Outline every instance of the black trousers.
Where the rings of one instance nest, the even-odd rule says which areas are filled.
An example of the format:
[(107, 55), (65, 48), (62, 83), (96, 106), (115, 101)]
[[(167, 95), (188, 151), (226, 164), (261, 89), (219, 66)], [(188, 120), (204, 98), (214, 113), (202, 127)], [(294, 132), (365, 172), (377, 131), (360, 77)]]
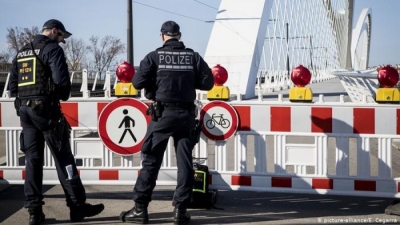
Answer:
[(142, 167), (133, 190), (134, 192), (133, 200), (137, 203), (147, 206), (151, 199), (152, 194), (156, 184), (156, 180), (163, 160), (164, 153), (168, 143), (169, 137), (173, 137), (177, 163), (178, 172), (177, 177), (177, 184), (174, 199), (177, 208), (186, 208), (191, 200), (193, 185), (194, 174), (192, 158), (192, 151), (194, 146), (194, 142), (191, 133), (195, 123), (194, 115), (188, 110), (178, 109), (166, 109), (162, 112), (162, 116), (156, 121), (151, 121), (149, 125), (141, 151), (142, 155)]
[[(32, 106), (22, 105), (20, 109), (20, 116), (23, 132), (21, 136), (21, 150), (25, 153), (26, 169), (26, 176), (24, 186), (25, 197), (26, 197), (24, 206), (31, 211), (40, 210), (44, 204), (42, 190), (44, 153), (45, 141), (48, 146), (54, 158), (56, 168), (58, 177), (64, 191), (66, 197), (67, 205), (70, 206), (78, 205), (86, 201), (86, 194), (77, 170), (75, 160), (71, 150), (69, 138), (69, 132), (63, 133), (62, 139), (58, 138), (54, 131), (54, 124), (51, 124), (50, 121), (54, 115), (62, 115), (59, 108), (52, 109), (44, 106), (45, 110), (34, 110)], [(67, 172), (67, 167), (70, 168), (70, 173)]]

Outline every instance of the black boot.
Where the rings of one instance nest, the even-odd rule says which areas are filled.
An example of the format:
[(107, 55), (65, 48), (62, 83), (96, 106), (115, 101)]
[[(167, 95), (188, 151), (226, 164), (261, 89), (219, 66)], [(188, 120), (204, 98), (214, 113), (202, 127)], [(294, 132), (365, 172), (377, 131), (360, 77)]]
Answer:
[(38, 207), (34, 208), (29, 208), (28, 211), (30, 216), (29, 219), (29, 225), (39, 225), (43, 222), (45, 221), (45, 216), (43, 212), (41, 207)]
[(187, 211), (186, 209), (179, 209), (175, 208), (174, 211), (174, 225), (184, 225), (189, 224), (190, 220), (190, 215)]
[(83, 204), (75, 205), (70, 207), (70, 220), (73, 222), (77, 222), (84, 221), (82, 220), (86, 217), (92, 217), (99, 214), (100, 213), (104, 210), (104, 205), (102, 204), (92, 205), (88, 203), (81, 203)]
[(148, 217), (148, 215), (147, 206), (141, 204), (137, 204), (137, 202), (134, 207), (130, 210), (121, 212), (120, 217), (119, 217), (122, 222), (131, 222), (141, 224), (147, 224), (149, 220)]

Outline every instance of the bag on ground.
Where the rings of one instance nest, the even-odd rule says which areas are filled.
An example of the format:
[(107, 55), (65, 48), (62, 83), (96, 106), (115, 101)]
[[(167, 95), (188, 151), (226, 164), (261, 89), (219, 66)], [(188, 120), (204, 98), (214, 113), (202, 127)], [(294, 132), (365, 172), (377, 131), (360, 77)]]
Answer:
[(217, 201), (218, 195), (218, 190), (209, 188), (209, 178), (210, 180), (209, 170), (207, 165), (195, 164), (194, 179), (194, 185), (192, 195), (192, 200), (190, 205), (189, 208), (204, 208), (206, 209), (215, 208), (214, 205)]
[[(217, 202), (218, 194), (218, 190), (209, 188), (209, 182), (210, 176), (207, 164), (206, 166), (199, 163), (194, 163), (194, 183), (192, 193), (192, 199), (190, 204), (187, 208), (200, 209), (209, 209), (213, 208), (217, 209), (221, 209), (223, 208), (218, 208), (213, 205)], [(172, 202), (172, 205), (175, 206), (175, 202)]]

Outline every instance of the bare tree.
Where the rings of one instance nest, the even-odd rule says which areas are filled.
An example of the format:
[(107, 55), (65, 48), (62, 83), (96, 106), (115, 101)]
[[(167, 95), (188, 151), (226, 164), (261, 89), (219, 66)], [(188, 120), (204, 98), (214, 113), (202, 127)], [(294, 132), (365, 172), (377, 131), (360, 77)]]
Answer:
[(24, 46), (27, 43), (33, 40), (35, 35), (39, 34), (39, 27), (35, 26), (30, 29), (31, 28), (17, 28), (19, 27), (11, 28), (7, 28), (8, 34), (6, 35), (7, 41), (9, 45), (9, 49), (11, 50), (13, 54), (16, 54), (20, 48)]
[(3, 50), (3, 51), (0, 52), (0, 72), (9, 72), (11, 68), (11, 61), (13, 58), (11, 57), (13, 57), (10, 52), (7, 52)]
[(93, 36), (89, 39), (91, 44), (88, 48), (89, 51), (93, 54), (94, 60), (94, 68), (99, 72), (106, 70), (108, 70), (111, 64), (118, 58), (115, 57), (124, 52), (125, 48), (125, 46), (121, 41), (119, 38), (111, 36), (106, 36), (100, 40), (97, 36)]
[(87, 47), (82, 39), (69, 38), (67, 42), (63, 46), (63, 47), (65, 54), (67, 63), (70, 71), (75, 71), (82, 70), (83, 64), (83, 60), (85, 59), (86, 51)]
[(7, 51), (9, 52), (7, 52), (3, 50), (3, 51), (0, 52), (0, 63), (10, 63), (13, 58), (11, 57), (13, 57), (11, 53), (12, 52)]

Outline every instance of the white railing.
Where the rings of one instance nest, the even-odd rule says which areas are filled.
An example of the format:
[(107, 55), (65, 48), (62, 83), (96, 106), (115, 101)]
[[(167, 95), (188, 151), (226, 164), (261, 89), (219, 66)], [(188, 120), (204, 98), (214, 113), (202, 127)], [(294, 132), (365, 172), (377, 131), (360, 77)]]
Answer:
[(7, 90), (10, 76), (10, 73), (7, 73), (6, 79), (2, 95), (2, 96), (0, 97), (5, 98), (10, 96), (10, 94)]
[[(286, 70), (260, 70), (257, 77), (257, 84), (255, 85), (256, 93), (260, 93), (264, 94), (277, 91), (284, 90), (294, 87), (294, 85), (290, 78), (290, 74), (289, 76)], [(317, 83), (329, 80), (335, 78), (331, 71), (325, 70), (313, 70), (312, 73), (312, 77), (310, 83)]]
[(348, 94), (350, 98), (353, 102), (363, 102), (372, 103), (376, 101), (374, 96), (378, 87), (379, 87), (379, 83), (377, 79), (377, 72), (376, 68), (371, 70), (361, 71), (351, 71), (341, 70), (333, 71), (333, 74), (339, 78), (343, 86)]
[[(104, 80), (101, 80), (100, 74), (100, 72), (93, 71), (89, 71), (85, 69), (81, 70), (83, 71), (72, 71), (70, 77), (70, 81), (72, 85), (79, 84), (80, 84), (80, 93), (81, 91), (83, 97), (85, 98), (89, 98), (90, 97), (90, 93), (92, 90), (92, 92), (96, 91), (96, 87), (98, 83), (100, 80), (104, 83), (102, 90), (105, 92), (105, 96), (111, 97), (111, 90), (116, 88), (115, 87), (116, 82), (117, 84), (117, 79), (115, 78), (115, 74), (114, 74), (109, 71), (105, 71), (101, 72), (106, 74), (105, 75)], [(8, 98), (10, 97), (10, 93), (8, 93), (7, 89), (9, 82), (10, 73), (8, 73), (5, 81), (5, 85), (2, 93), (1, 98)], [(94, 73), (95, 75), (93, 79), (89, 78), (89, 74), (91, 74)], [(92, 89), (90, 90), (89, 89), (89, 82), (93, 83)], [(114, 82), (113, 86), (111, 87), (112, 82)], [(114, 75), (114, 77), (111, 76)]]
[[(294, 86), (294, 85), (287, 74), (287, 71), (280, 70), (276, 70), (272, 71), (260, 71), (257, 78), (258, 82), (255, 85), (256, 93), (261, 94), (265, 94), (271, 92), (289, 89)], [(99, 91), (95, 89), (101, 78), (100, 72), (92, 71), (88, 71), (86, 68), (81, 71), (72, 71), (70, 77), (71, 85), (80, 84), (80, 90), (83, 98), (90, 98), (91, 96), (90, 92)], [(111, 97), (111, 90), (115, 89), (115, 86), (118, 81), (119, 80), (115, 77), (115, 73), (108, 71), (102, 71), (105, 75), (104, 80), (100, 80), (105, 83), (104, 84), (102, 89), (105, 97)], [(329, 71), (324, 71), (316, 71), (312, 77), (311, 83), (322, 82), (334, 78)], [(197, 91), (199, 99), (205, 99), (206, 92), (201, 91)], [(2, 96), (4, 98), (8, 96), (6, 88), (4, 88)], [(9, 80), (9, 73), (5, 83), (5, 87), (7, 87)], [(89, 82), (94, 83), (90, 91), (89, 87)], [(145, 93), (141, 92), (141, 97), (144, 98), (144, 94)], [(236, 96), (236, 99), (241, 99), (241, 96)], [(236, 87), (231, 87), (229, 88), (233, 89)], [(95, 74), (93, 76), (89, 74)]]

